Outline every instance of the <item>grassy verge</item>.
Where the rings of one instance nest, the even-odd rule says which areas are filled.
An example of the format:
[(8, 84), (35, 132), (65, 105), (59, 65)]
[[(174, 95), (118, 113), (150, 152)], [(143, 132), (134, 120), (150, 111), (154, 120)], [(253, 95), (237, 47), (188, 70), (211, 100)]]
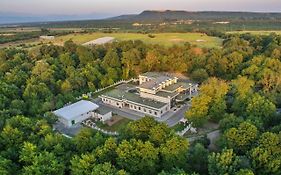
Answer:
[[(128, 118), (121, 117), (122, 119), (121, 119), (111, 126), (107, 125), (108, 124), (104, 124), (100, 122), (98, 122), (96, 123), (98, 127), (107, 131), (116, 132), (114, 131), (118, 132), (123, 128), (127, 126), (132, 120), (126, 119)], [(121, 116), (113, 116), (115, 117), (119, 117)]]
[(238, 33), (239, 34), (249, 33), (255, 35), (268, 35), (272, 33), (276, 33), (277, 35), (281, 35), (281, 30), (273, 31), (266, 31), (260, 30), (262, 31), (236, 31), (226, 32), (232, 34)]
[(185, 128), (184, 124), (180, 123), (179, 123), (174, 126), (170, 128), (174, 130), (177, 131), (175, 132), (181, 131)]

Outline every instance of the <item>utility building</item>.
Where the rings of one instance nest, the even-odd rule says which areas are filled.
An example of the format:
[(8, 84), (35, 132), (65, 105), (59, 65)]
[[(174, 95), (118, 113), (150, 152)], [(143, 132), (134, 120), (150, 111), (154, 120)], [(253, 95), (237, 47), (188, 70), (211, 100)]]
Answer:
[(70, 127), (78, 123), (80, 123), (84, 120), (93, 116), (94, 116), (95, 112), (99, 107), (98, 105), (92, 102), (84, 100), (82, 100), (77, 102), (59, 109), (53, 112), (56, 116), (58, 116), (60, 122), (64, 124), (65, 126)]

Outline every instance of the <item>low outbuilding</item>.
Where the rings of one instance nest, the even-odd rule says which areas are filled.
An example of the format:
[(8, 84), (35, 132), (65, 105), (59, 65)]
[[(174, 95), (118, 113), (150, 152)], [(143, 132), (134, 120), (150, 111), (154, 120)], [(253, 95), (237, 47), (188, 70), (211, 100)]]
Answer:
[(107, 43), (111, 43), (116, 39), (113, 37), (104, 37), (100, 38), (97, 39), (93, 40), (92, 40), (81, 45), (87, 46), (102, 45), (103, 45)]
[(41, 36), (38, 38), (42, 39), (47, 40), (54, 40), (55, 38), (55, 36)]
[(64, 124), (66, 127), (70, 127), (77, 124), (77, 123), (81, 123), (84, 120), (93, 116), (95, 112), (99, 107), (98, 105), (90, 101), (85, 100), (81, 100), (77, 102), (59, 109), (53, 112), (58, 118), (60, 122)]

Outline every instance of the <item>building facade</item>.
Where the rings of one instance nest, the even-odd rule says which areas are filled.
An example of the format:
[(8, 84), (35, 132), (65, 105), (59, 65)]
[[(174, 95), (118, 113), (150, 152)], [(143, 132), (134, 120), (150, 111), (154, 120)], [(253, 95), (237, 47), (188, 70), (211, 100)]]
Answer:
[(187, 80), (183, 81), (176, 77), (166, 73), (152, 72), (149, 72), (139, 75), (139, 85), (129, 90), (115, 89), (106, 93), (101, 95), (102, 102), (109, 105), (120, 108), (127, 108), (134, 111), (147, 115), (160, 118), (175, 106), (177, 102), (183, 101), (191, 98), (197, 93), (198, 85), (194, 83)]
[(110, 112), (105, 112), (103, 111), (101, 112), (98, 105), (90, 101), (85, 100), (81, 100), (77, 102), (59, 109), (54, 111), (53, 113), (58, 117), (59, 122), (63, 124), (67, 127), (70, 127), (80, 123), (85, 120), (90, 118), (94, 118), (104, 122), (107, 120), (111, 119), (112, 115), (112, 113)]

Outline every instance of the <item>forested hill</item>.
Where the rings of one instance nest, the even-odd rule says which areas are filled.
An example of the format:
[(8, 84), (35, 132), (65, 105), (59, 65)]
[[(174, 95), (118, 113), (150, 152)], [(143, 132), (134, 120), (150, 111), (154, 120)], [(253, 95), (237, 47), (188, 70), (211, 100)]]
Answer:
[(151, 20), (157, 21), (162, 20), (179, 20), (183, 19), (198, 20), (229, 20), (254, 19), (260, 20), (261, 19), (281, 20), (281, 13), (269, 13), (247, 12), (235, 12), (213, 11), (202, 11), (198, 12), (184, 11), (170, 11), (172, 10), (160, 11), (147, 10), (137, 15), (123, 15), (116, 17), (110, 18), (110, 20), (132, 20), (130, 21), (138, 20), (142, 21)]

